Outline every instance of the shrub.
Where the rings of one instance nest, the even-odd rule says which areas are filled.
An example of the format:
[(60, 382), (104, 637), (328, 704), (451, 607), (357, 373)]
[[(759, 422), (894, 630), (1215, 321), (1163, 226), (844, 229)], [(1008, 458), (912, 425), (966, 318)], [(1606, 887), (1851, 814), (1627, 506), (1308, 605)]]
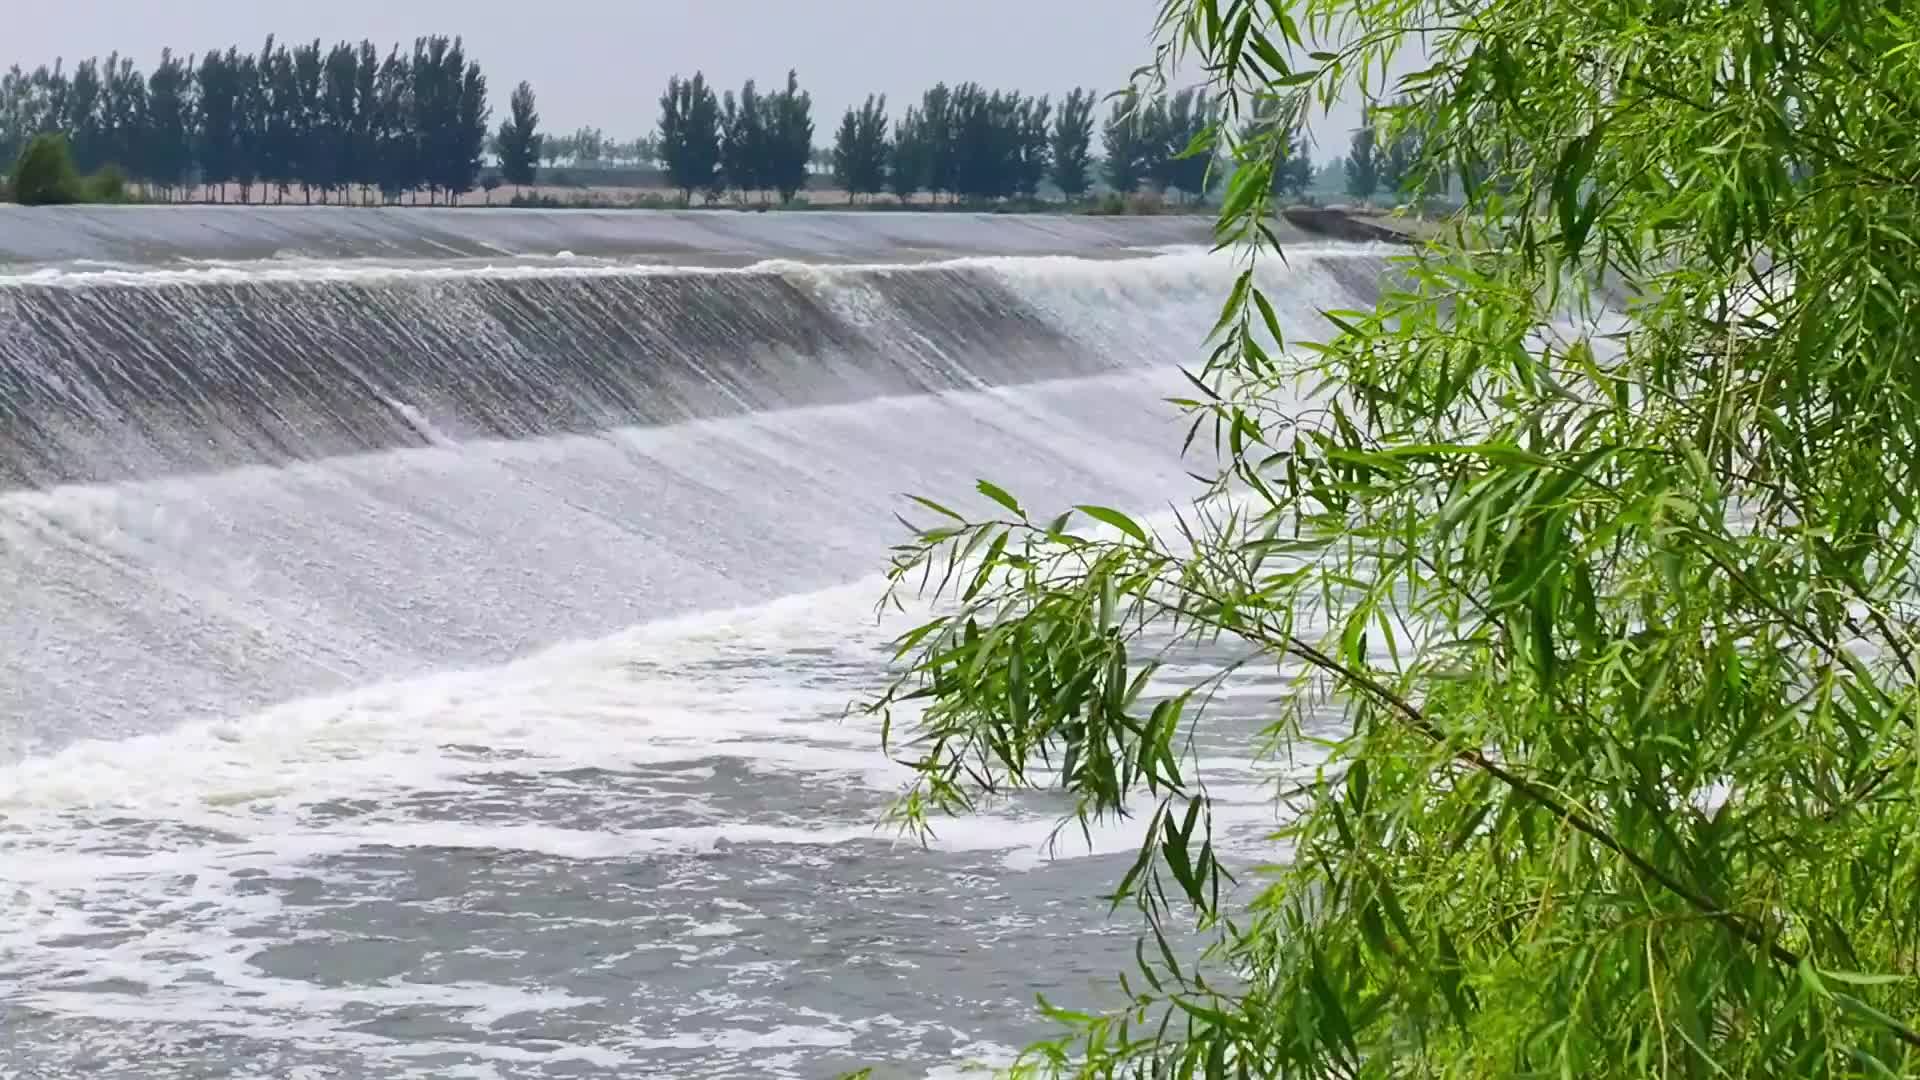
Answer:
[(67, 204), (79, 201), (81, 196), (81, 183), (73, 165), (66, 138), (58, 134), (43, 134), (35, 137), (21, 153), (14, 170), (13, 188), (15, 196), (21, 204), (30, 206)]
[(84, 201), (96, 203), (116, 203), (128, 201), (128, 182), (125, 172), (116, 164), (109, 163), (85, 179), (81, 191)]

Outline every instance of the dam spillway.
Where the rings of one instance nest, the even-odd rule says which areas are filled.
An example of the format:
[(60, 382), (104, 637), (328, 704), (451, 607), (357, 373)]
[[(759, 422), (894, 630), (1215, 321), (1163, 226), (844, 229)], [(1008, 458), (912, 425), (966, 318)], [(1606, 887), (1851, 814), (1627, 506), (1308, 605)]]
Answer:
[[(615, 1073), (809, 1075), (884, 1059), (927, 1065), (1019, 1039), (1032, 989), (1005, 981), (1049, 954), (1086, 987), (1079, 956), (1106, 932), (1080, 907), (1123, 844), (1087, 851), (1075, 872), (1030, 857), (1052, 824), (1048, 807), (1011, 807), (918, 855), (878, 841), (871, 824), (897, 778), (844, 708), (885, 677), (884, 631), (872, 613), (903, 493), (958, 496), (984, 476), (1036, 503), (1097, 502), (1149, 513), (1192, 493), (1176, 397), (1236, 272), (1197, 219), (1085, 220), (937, 214), (594, 214), (159, 208), (0, 218), (0, 868), (1, 1067), (120, 1076), (216, 1076), (243, 1060), (374, 1075)], [(1288, 334), (1317, 335), (1321, 309), (1366, 305), (1386, 257), (1370, 247), (1304, 244), (1264, 273)], [(907, 991), (901, 959), (940, 970), (943, 989)]]

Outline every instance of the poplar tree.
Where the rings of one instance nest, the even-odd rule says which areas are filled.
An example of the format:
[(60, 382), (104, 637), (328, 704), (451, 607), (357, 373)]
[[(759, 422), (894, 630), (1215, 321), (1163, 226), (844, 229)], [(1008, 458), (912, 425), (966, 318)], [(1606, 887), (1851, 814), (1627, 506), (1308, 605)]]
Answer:
[(1091, 187), (1093, 165), (1091, 148), (1093, 135), (1095, 94), (1090, 90), (1074, 89), (1055, 112), (1051, 141), (1051, 179), (1069, 201), (1081, 199)]
[(523, 81), (515, 88), (510, 102), (509, 117), (502, 121), (498, 135), (501, 175), (505, 182), (522, 189), (534, 183), (538, 165), (542, 155), (542, 137), (538, 132), (539, 118), (534, 91), (530, 84)]

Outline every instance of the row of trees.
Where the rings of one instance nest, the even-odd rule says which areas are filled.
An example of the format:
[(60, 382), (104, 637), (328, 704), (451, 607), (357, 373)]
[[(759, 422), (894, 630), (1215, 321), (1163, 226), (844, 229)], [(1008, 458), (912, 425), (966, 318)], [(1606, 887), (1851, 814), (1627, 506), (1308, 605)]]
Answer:
[[(166, 52), (149, 75), (121, 56), (0, 76), (0, 160), (11, 159), (35, 134), (64, 133), (79, 171), (92, 173), (109, 164), (168, 195), (197, 181), (215, 198), (251, 202), (258, 186), (282, 201), (297, 187), (306, 201), (380, 193), (390, 202), (411, 191), (456, 198), (478, 185), (485, 152), (498, 159), (500, 181), (524, 187), (555, 163), (659, 165), (684, 196), (792, 199), (815, 169), (827, 167), (852, 198), (889, 192), (908, 200), (922, 192), (966, 200), (1033, 199), (1048, 182), (1070, 200), (1084, 197), (1099, 179), (1118, 193), (1149, 187), (1190, 199), (1204, 197), (1220, 173), (1210, 152), (1189, 152), (1214, 119), (1212, 104), (1194, 90), (1145, 98), (1134, 91), (1114, 98), (1100, 130), (1103, 154), (1094, 155), (1096, 93), (1078, 88), (1059, 101), (968, 83), (935, 85), (895, 121), (881, 95), (846, 110), (828, 152), (815, 147), (811, 99), (792, 72), (779, 92), (763, 95), (751, 79), (737, 92), (717, 93), (700, 74), (669, 81), (656, 134), (621, 143), (585, 126), (565, 136), (542, 136), (532, 87), (522, 82), (512, 96), (510, 115), (489, 138), (486, 77), (457, 38), (429, 37), (381, 56), (371, 42), (287, 46), (269, 38), (257, 54), (215, 50), (196, 60)], [(1361, 198), (1403, 189), (1420, 149), (1411, 135), (1380, 146), (1370, 117), (1344, 163), (1347, 192)], [(1274, 189), (1298, 197), (1313, 183), (1314, 171), (1303, 136), (1285, 132)]]
[[(1205, 100), (1192, 90), (1148, 100), (1132, 94), (1115, 100), (1103, 129), (1104, 158), (1093, 156), (1096, 94), (1076, 88), (1057, 105), (1050, 99), (968, 83), (951, 87), (943, 83), (928, 90), (896, 120), (889, 118), (885, 96), (872, 96), (843, 113), (828, 160), (836, 180), (854, 198), (889, 192), (907, 200), (921, 193), (975, 200), (1034, 198), (1048, 181), (1070, 200), (1085, 196), (1100, 175), (1113, 189), (1130, 192), (1148, 184), (1197, 198), (1209, 188), (1210, 155), (1186, 153), (1213, 117)], [(780, 94), (760, 95), (751, 81), (738, 94), (718, 94), (699, 72), (689, 78), (673, 77), (661, 99), (659, 131), (652, 146), (674, 186), (689, 200), (698, 192), (712, 202), (730, 192), (791, 197), (804, 183), (808, 167), (821, 159), (812, 146), (811, 102), (792, 73)]]
[[(1148, 98), (1132, 91), (1115, 97), (1101, 129), (1102, 156), (1093, 155), (1095, 94), (1076, 89), (1055, 108), (1048, 99), (986, 91), (968, 83), (954, 90), (936, 85), (896, 123), (889, 123), (884, 95), (847, 110), (836, 133), (832, 154), (834, 177), (854, 197), (890, 191), (906, 199), (921, 191), (978, 199), (1034, 196), (1043, 177), (1069, 199), (1084, 197), (1097, 177), (1115, 192), (1131, 193), (1148, 188), (1198, 200), (1218, 185), (1227, 171), (1202, 139), (1218, 118), (1214, 106), (1194, 89)], [(1424, 144), (1418, 126), (1399, 126), (1389, 138), (1371, 112), (1352, 134), (1349, 153), (1328, 163), (1348, 195), (1367, 201), (1378, 195), (1433, 195), (1445, 180), (1420, 173)], [(1316, 172), (1305, 130), (1294, 124), (1272, 134), (1274, 192), (1297, 198), (1316, 186)], [(1255, 123), (1242, 138), (1251, 141), (1266, 124)], [(1486, 179), (1490, 170), (1478, 169), (1475, 179)]]
[(649, 167), (659, 162), (658, 141), (653, 135), (644, 135), (628, 140), (609, 138), (601, 128), (584, 126), (567, 135), (548, 135), (543, 141), (540, 160), (543, 167), (551, 168), (565, 164), (580, 167)]
[(890, 191), (906, 200), (922, 191), (966, 199), (1033, 198), (1048, 181), (1070, 200), (1085, 196), (1099, 174), (1115, 191), (1132, 192), (1147, 184), (1198, 198), (1209, 188), (1209, 154), (1185, 154), (1212, 114), (1194, 90), (1147, 100), (1132, 94), (1116, 99), (1103, 128), (1104, 158), (1093, 156), (1096, 94), (1077, 88), (1059, 103), (1010, 91), (990, 91), (969, 82), (956, 87), (934, 86), (894, 124), (887, 120), (884, 97), (872, 98), (844, 114), (833, 147), (834, 176), (852, 197)]
[(697, 191), (713, 202), (731, 189), (744, 197), (757, 192), (765, 202), (771, 192), (788, 202), (804, 186), (814, 151), (810, 94), (800, 89), (797, 73), (789, 72), (783, 90), (772, 94), (760, 94), (753, 79), (746, 82), (737, 96), (731, 90), (719, 96), (699, 72), (690, 78), (673, 77), (662, 96), (657, 147), (669, 181), (689, 200)]
[[(568, 134), (551, 134), (543, 137), (540, 166), (549, 170), (563, 167), (589, 170), (607, 168), (659, 168), (664, 162), (657, 133), (650, 133), (623, 140), (608, 136), (602, 128), (583, 126)], [(812, 149), (809, 163), (810, 171), (824, 172), (830, 169), (832, 162), (831, 152), (826, 148), (817, 146)]]
[[(973, 83), (950, 89), (943, 84), (930, 90), (895, 123), (888, 120), (885, 96), (873, 96), (846, 111), (835, 135), (832, 158), (835, 179), (853, 197), (890, 191), (905, 199), (923, 191), (971, 199), (1034, 197), (1044, 178), (1069, 199), (1083, 198), (1098, 178), (1114, 191), (1128, 193), (1150, 188), (1198, 200), (1218, 184), (1226, 170), (1202, 142), (1218, 113), (1195, 89), (1148, 98), (1132, 91), (1114, 98), (1100, 131), (1103, 154), (1093, 155), (1096, 95), (1077, 89), (1058, 104), (1009, 92), (987, 92)], [(1400, 131), (1385, 142), (1372, 117), (1352, 135), (1350, 155), (1328, 166), (1343, 172), (1346, 193), (1362, 200), (1426, 185), (1414, 172), (1423, 152), (1417, 130)], [(1273, 190), (1297, 198), (1314, 186), (1316, 171), (1304, 131), (1294, 126), (1276, 133)]]
[[(1324, 173), (1315, 169), (1305, 132), (1295, 124), (1274, 132), (1273, 125), (1255, 123), (1243, 134), (1242, 142), (1273, 156), (1272, 188), (1275, 193), (1297, 198), (1312, 188), (1343, 190), (1356, 199), (1369, 200), (1378, 195), (1433, 195), (1444, 182), (1444, 178), (1426, 176), (1419, 171), (1425, 149), (1418, 125), (1396, 125), (1390, 137), (1371, 109), (1351, 135), (1347, 156), (1327, 162)], [(1394, 107), (1405, 108), (1405, 101), (1396, 101)]]
[[(410, 192), (457, 196), (475, 188), (489, 132), (488, 79), (457, 38), (419, 38), (408, 52), (395, 45), (383, 58), (372, 42), (286, 45), (270, 37), (256, 54), (231, 48), (185, 59), (167, 50), (151, 73), (144, 74), (126, 57), (82, 61), (69, 72), (59, 63), (27, 73), (16, 67), (0, 78), (0, 158), (10, 159), (37, 134), (64, 134), (78, 168), (89, 173), (111, 163), (152, 188), (170, 195), (197, 181), (221, 201), (236, 187), (240, 201), (252, 201), (256, 187), (282, 201), (297, 187), (306, 201), (380, 192), (390, 201)], [(532, 90), (523, 83), (514, 100), (532, 116)]]
[(1400, 130), (1384, 143), (1374, 117), (1370, 112), (1363, 125), (1352, 133), (1350, 151), (1343, 164), (1346, 192), (1356, 198), (1370, 199), (1377, 193), (1399, 194), (1415, 186), (1427, 186), (1414, 172), (1424, 155), (1423, 141), (1417, 128)]

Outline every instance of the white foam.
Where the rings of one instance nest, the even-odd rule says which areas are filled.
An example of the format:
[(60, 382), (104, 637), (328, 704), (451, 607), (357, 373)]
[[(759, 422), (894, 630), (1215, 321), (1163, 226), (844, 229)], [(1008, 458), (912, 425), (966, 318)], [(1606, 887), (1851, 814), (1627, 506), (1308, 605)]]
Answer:
[[(568, 769), (618, 760), (630, 764), (683, 760), (689, 757), (772, 754), (774, 765), (855, 764), (836, 751), (780, 743), (793, 716), (837, 715), (854, 698), (855, 688), (817, 688), (744, 680), (728, 684), (722, 676), (634, 678), (625, 673), (639, 660), (668, 669), (782, 641), (833, 641), (877, 651), (887, 636), (870, 615), (883, 583), (871, 580), (760, 606), (672, 618), (602, 641), (562, 646), (499, 669), (447, 673), (276, 707), (250, 717), (192, 724), (162, 734), (76, 743), (54, 754), (0, 767), (0, 812), (16, 819), (33, 811), (83, 808), (162, 812), (266, 802), (292, 791), (304, 799), (352, 798), (397, 791), (441, 790), (450, 778), (473, 771), (473, 761), (442, 754), (447, 745), (467, 745), (529, 755), (515, 769)], [(842, 744), (867, 743), (870, 736), (826, 725), (812, 732)]]
[(440, 431), (422, 411), (415, 406), (389, 398), (382, 398), (383, 402), (397, 414), (430, 445), (441, 447), (452, 447), (458, 445), (458, 441)]
[[(1151, 263), (1149, 277), (1199, 276), (1210, 286), (1235, 269), (1234, 256), (1190, 245), (1174, 245), (1163, 250), (1135, 249), (1133, 260), (1066, 255), (976, 255), (915, 262), (814, 263), (788, 259), (767, 259), (744, 266), (718, 266), (591, 262), (434, 265), (329, 261), (209, 262), (177, 268), (130, 267), (108, 263), (46, 267), (11, 273), (0, 272), (0, 287), (154, 287), (192, 285), (296, 284), (329, 282), (370, 283), (385, 281), (440, 282), (481, 279), (559, 279), (678, 276), (776, 276), (840, 282), (875, 273), (919, 273), (972, 268), (986, 269), (1025, 279), (1073, 278), (1096, 283), (1124, 275), (1139, 275), (1141, 261)], [(1289, 248), (1287, 258), (1302, 266), (1320, 259), (1376, 259), (1404, 251), (1391, 245), (1307, 244)], [(560, 252), (552, 260), (574, 260), (572, 253)], [(1275, 273), (1285, 272), (1278, 260), (1270, 260)]]
[[(431, 1006), (483, 1030), (514, 1014), (564, 1012), (591, 999), (519, 987), (472, 984), (329, 987), (261, 972), (254, 957), (295, 925), (276, 890), (249, 887), (255, 881), (319, 876), (322, 895), (359, 896), (370, 886), (335, 868), (342, 856), (400, 852), (522, 853), (550, 862), (675, 860), (743, 848), (791, 850), (793, 861), (818, 857), (810, 849), (870, 845), (899, 852), (913, 843), (877, 823), (877, 809), (910, 775), (880, 754), (875, 721), (842, 712), (884, 677), (885, 642), (924, 612), (874, 617), (878, 578), (758, 605), (665, 619), (601, 640), (556, 647), (503, 667), (436, 674), (120, 741), (94, 740), (0, 769), (0, 974), (14, 982), (16, 1002), (134, 1030), (172, 1027), (353, 1055), (397, 1074), (411, 1063), (450, 1058), (514, 1068), (545, 1061), (633, 1071), (665, 1049), (772, 1057), (852, 1045), (859, 1024), (785, 1024), (766, 1031), (723, 1023), (552, 1048), (440, 1039), (401, 1043), (351, 1031), (344, 1016)], [(1060, 830), (1058, 800), (1005, 800), (972, 817), (935, 822), (934, 849), (980, 855), (1014, 874), (1073, 859), (1131, 854), (1144, 840), (1148, 814)], [(797, 820), (787, 807), (727, 815), (700, 796), (713, 787), (719, 762), (780, 779), (783, 790), (847, 788), (846, 808)], [(746, 936), (757, 914), (736, 903), (681, 909), (662, 925), (661, 945), (701, 964)], [(1274, 820), (1259, 781), (1239, 761), (1205, 758), (1220, 770), (1217, 845), (1261, 841)], [(527, 798), (594, 800), (568, 823), (517, 817), (530, 803), (489, 811), (489, 776), (533, 778)], [(629, 779), (604, 792), (574, 775), (580, 770)]]
[[(404, 1044), (346, 1030), (345, 1011), (430, 1005), (484, 1028), (521, 1012), (564, 1012), (595, 1000), (523, 987), (390, 983), (341, 989), (265, 974), (254, 960), (268, 945), (298, 941), (300, 916), (261, 880), (315, 879), (322, 897), (369, 900), (366, 862), (531, 864), (567, 877), (566, 862), (619, 861), (701, 886), (716, 866), (828, 866), (911, 844), (874, 820), (911, 774), (879, 753), (876, 721), (842, 711), (883, 681), (887, 638), (915, 616), (872, 617), (883, 583), (868, 579), (824, 591), (664, 620), (497, 666), (386, 682), (123, 739), (94, 739), (0, 768), (0, 971), (25, 1003), (133, 1029), (183, 1026), (281, 1045), (327, 1047), (376, 1063), (439, 1072), (438, 1056), (472, 1059), (471, 1076), (553, 1061), (635, 1072), (661, 1049), (753, 1054), (757, 1060), (847, 1044), (865, 1021), (802, 1023), (755, 1031), (737, 1020), (552, 1049), (432, 1039)], [(300, 662), (338, 663), (342, 682), (388, 675), (386, 652), (412, 649), (402, 633), (374, 645), (353, 640), (394, 624), (329, 607), (293, 586), (289, 563), (318, 576), (351, 575), (353, 597), (430, 609), (405, 632), (430, 637), (442, 628), (421, 577), (441, 568), (382, 559), (374, 547), (420, 537), (440, 562), (485, 561), (488, 547), (522, 543), (502, 565), (457, 566), (453, 586), (519, 601), (502, 607), (518, 619), (559, 589), (629, 589), (666, 611), (669, 593), (710, 607), (780, 589), (831, 546), (878, 566), (881, 540), (840, 520), (877, 517), (871, 474), (936, 495), (981, 456), (1039, 454), (1030, 501), (1090, 479), (1120, 493), (1174, 491), (1175, 464), (1130, 446), (1154, 438), (1130, 422), (1124, 440), (1099, 437), (1112, 404), (1063, 410), (1059, 400), (1150, 401), (1169, 371), (1019, 388), (813, 408), (594, 436), (451, 445), (406, 401), (387, 402), (435, 446), (268, 469), (0, 496), (0, 527), (71, 537), (91, 563), (133, 565), (157, 551), (153, 609), (217, 620), (232, 653), (204, 665), (214, 680), (268, 665), (247, 651), (271, 629), (296, 642)], [(590, 266), (439, 268), (260, 266), (29, 276), (0, 282), (65, 286), (706, 273), (769, 273), (825, 290), (853, 321), (888, 315), (861, 308), (860, 275), (970, 267), (1005, 276), (1063, 326), (1104, 318), (1106, 335), (1149, 334), (1136, 301), (1170, 289), (1216, 298), (1232, 268), (1223, 258), (1183, 251), (1119, 273), (1110, 261), (1067, 258), (964, 259), (922, 268), (762, 265), (742, 271)], [(961, 855), (976, 878), (1136, 850), (1149, 814), (1059, 830), (1064, 800), (1045, 796), (998, 801), (976, 817), (936, 822), (933, 848)], [(729, 497), (680, 512), (678, 547), (625, 520), (590, 536), (564, 508), (595, 485), (631, 492), (636, 486), (717, 483)], [(321, 505), (339, 518), (324, 544), (270, 547), (267, 567), (197, 566), (195, 531), (236, 505), (260, 510), (234, 520), (257, 531), (312, 529)], [(745, 911), (694, 892), (658, 927), (686, 964), (718, 960), (777, 910)], [(1274, 822), (1264, 775), (1216, 752), (1197, 752), (1219, 801), (1216, 842), (1259, 844)], [(631, 540), (645, 589), (593, 574), (615, 532)], [(506, 503), (514, 514), (479, 531), (437, 495), (460, 478), (462, 499)], [(913, 438), (962, 449), (952, 456), (893, 453)], [(122, 980), (139, 991), (77, 986), (85, 981)], [(563, 632), (590, 633), (575, 605)], [(69, 649), (57, 658), (78, 675), (85, 665)]]

